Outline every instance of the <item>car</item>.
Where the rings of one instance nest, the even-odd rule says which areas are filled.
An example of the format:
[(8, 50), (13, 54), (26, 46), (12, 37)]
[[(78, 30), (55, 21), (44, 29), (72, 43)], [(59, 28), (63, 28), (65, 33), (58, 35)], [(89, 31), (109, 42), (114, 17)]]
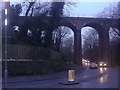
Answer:
[(90, 63), (90, 61), (88, 60), (84, 61), (87, 63)]
[(84, 58), (83, 60), (82, 58), (82, 62), (85, 62)]
[(91, 62), (93, 63), (90, 63), (90, 69), (97, 69), (97, 64), (95, 62)]
[(99, 62), (99, 67), (106, 67), (108, 65), (104, 62)]

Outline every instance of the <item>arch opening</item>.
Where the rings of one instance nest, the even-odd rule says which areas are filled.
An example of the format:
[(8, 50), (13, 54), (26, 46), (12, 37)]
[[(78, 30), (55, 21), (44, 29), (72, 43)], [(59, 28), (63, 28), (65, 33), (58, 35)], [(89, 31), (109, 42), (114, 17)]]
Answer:
[(84, 59), (89, 61), (92, 62), (96, 62), (97, 63), (98, 62), (99, 54), (99, 35), (96, 29), (93, 28), (89, 26), (86, 26), (82, 28), (81, 31), (81, 42), (82, 46), (81, 44), (82, 48), (82, 59), (84, 62)]
[(65, 64), (69, 63), (73, 63), (74, 55), (74, 34), (73, 30), (69, 27), (65, 26), (59, 26), (53, 30), (52, 35), (52, 47), (54, 51), (59, 52), (62, 56), (62, 61), (65, 61), (62, 63), (67, 63)]
[(120, 66), (120, 61), (118, 61), (120, 58), (119, 57), (120, 53), (119, 55), (120, 51), (119, 49), (120, 43), (120, 32), (117, 28), (111, 27), (110, 26), (109, 33), (110, 47), (110, 53), (111, 51), (110, 55), (111, 53), (110, 58), (111, 65), (118, 65), (119, 64)]
[(98, 52), (97, 50), (98, 54), (98, 59), (95, 61), (98, 63), (102, 61), (106, 63), (108, 65), (110, 65), (109, 58), (109, 37), (108, 30), (104, 28), (104, 27), (97, 23), (91, 22), (93, 23), (89, 23), (85, 25), (84, 26), (84, 27), (88, 26), (93, 28), (97, 31), (98, 35), (98, 45), (99, 43), (98, 48)]

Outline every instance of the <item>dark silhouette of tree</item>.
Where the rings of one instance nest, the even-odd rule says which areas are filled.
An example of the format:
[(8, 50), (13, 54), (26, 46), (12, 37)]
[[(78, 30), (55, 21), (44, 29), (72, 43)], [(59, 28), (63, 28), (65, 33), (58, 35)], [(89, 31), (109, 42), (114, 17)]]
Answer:
[(62, 26), (57, 28), (53, 31), (53, 36), (52, 34), (53, 38), (53, 45), (54, 45), (53, 49), (58, 52), (61, 52), (60, 48), (61, 50), (61, 43), (62, 43), (64, 38), (68, 38), (65, 36), (68, 36), (66, 35), (71, 33), (68, 33), (69, 29), (68, 27)]
[[(33, 6), (35, 2), (29, 2), (29, 5), (27, 10), (25, 14), (25, 16), (28, 16), (28, 14), (32, 6)], [(33, 12), (33, 7), (32, 9), (32, 11), (31, 16)]]
[(12, 26), (16, 24), (16, 21), (18, 17), (22, 11), (22, 7), (21, 4), (16, 4), (18, 5), (12, 5), (9, 10), (11, 11), (9, 11), (10, 21), (10, 25)]
[(50, 13), (53, 18), (54, 16), (54, 18), (63, 16), (63, 9), (65, 2), (52, 2), (51, 11)]
[(98, 16), (98, 17), (105, 18), (109, 18), (107, 17), (111, 18), (118, 19), (118, 28), (116, 29), (115, 27), (111, 27), (112, 33), (110, 30), (109, 35), (110, 38), (112, 34), (113, 37), (109, 39), (113, 39), (111, 40), (110, 41), (110, 49), (111, 57), (110, 55), (111, 63), (112, 64), (118, 65), (117, 64), (119, 63), (120, 66), (120, 60), (119, 62), (120, 56), (120, 49), (119, 51), (120, 45), (120, 26), (119, 28), (120, 24), (119, 26), (120, 22), (120, 0), (116, 6), (110, 6), (104, 9)]
[(98, 59), (98, 50), (99, 42), (98, 38), (99, 40), (98, 33), (92, 28), (86, 28), (85, 31), (87, 31), (83, 33), (82, 31), (82, 50), (83, 58), (88, 59), (90, 59), (92, 61), (97, 61)]
[(50, 22), (51, 24), (49, 29), (46, 33), (45, 41), (46, 43), (45, 42), (46, 47), (52, 46), (52, 35), (53, 27), (57, 26), (60, 22), (60, 19), (63, 15), (63, 8), (65, 3), (63, 2), (52, 2), (50, 14), (52, 18), (51, 18)]
[[(63, 8), (65, 3), (63, 2), (52, 2), (51, 5), (51, 9), (50, 11), (45, 8), (46, 9), (40, 9), (42, 8), (47, 5), (39, 6), (40, 5), (42, 4), (39, 4), (36, 1), (34, 2), (29, 2), (29, 5), (25, 7), (27, 7), (26, 13), (25, 11), (25, 16), (34, 16), (34, 15), (38, 17), (38, 19), (39, 19), (50, 14), (51, 18), (52, 17), (50, 21), (47, 22), (49, 23), (43, 23), (45, 22), (40, 20), (38, 21), (34, 21), (34, 22), (31, 20), (26, 19), (25, 22), (21, 28), (20, 26), (20, 30), (19, 35), (21, 39), (20, 40), (24, 39), (23, 40), (25, 43), (25, 39), (26, 41), (28, 37), (27, 34), (27, 30), (30, 29), (31, 31), (31, 28), (34, 28), (34, 30), (32, 30), (32, 39), (37, 42), (38, 41), (39, 43), (38, 37), (41, 37), (36, 35), (41, 35), (37, 33), (36, 33), (38, 29), (41, 30), (40, 28), (43, 27), (45, 27), (46, 32), (45, 33), (45, 38), (44, 47), (49, 48), (51, 47), (52, 37), (52, 35), (53, 27), (57, 26), (60, 22), (60, 17), (64, 16), (63, 15)], [(17, 11), (15, 15), (19, 16), (19, 14)], [(40, 10), (42, 10), (44, 11), (40, 13)], [(37, 15), (37, 11), (38, 9), (38, 13)], [(36, 6), (37, 4), (38, 4), (38, 6)], [(17, 8), (16, 6), (15, 9)], [(15, 11), (14, 9), (13, 12)], [(17, 20), (16, 18), (15, 20)], [(33, 11), (34, 10), (36, 11)], [(39, 26), (36, 26), (37, 25)], [(40, 26), (42, 27), (39, 27)], [(35, 40), (36, 39), (38, 40)]]
[(118, 2), (117, 5), (109, 5), (108, 7), (104, 8), (104, 10), (97, 15), (97, 17), (106, 18), (116, 18), (116, 19), (120, 18), (120, 2)]

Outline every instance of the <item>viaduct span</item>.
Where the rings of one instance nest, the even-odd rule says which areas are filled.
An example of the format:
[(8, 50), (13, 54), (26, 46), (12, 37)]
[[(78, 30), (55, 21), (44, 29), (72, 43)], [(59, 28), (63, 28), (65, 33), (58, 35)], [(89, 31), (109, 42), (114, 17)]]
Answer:
[[(110, 64), (110, 57), (109, 48), (110, 50), (109, 45), (109, 33), (110, 27), (118, 28), (118, 21), (117, 19), (101, 18), (91, 18), (75, 17), (64, 17), (60, 18), (60, 23), (54, 26), (53, 27), (55, 28), (61, 26), (66, 26), (70, 28), (71, 28), (74, 33), (74, 63), (78, 65), (81, 65), (82, 61), (82, 55), (81, 40), (81, 29), (86, 26), (89, 26), (93, 28), (98, 32), (99, 38), (99, 60), (97, 61), (103, 60), (101, 61), (105, 61), (108, 64)], [(23, 24), (25, 20), (29, 18), (32, 20), (38, 21), (40, 20), (34, 17), (31, 18), (32, 17), (19, 17), (18, 22), (19, 20), (18, 24), (21, 25)], [(52, 17), (45, 17), (41, 19), (45, 22), (48, 22), (51, 18)], [(54, 19), (53, 17), (52, 19)]]

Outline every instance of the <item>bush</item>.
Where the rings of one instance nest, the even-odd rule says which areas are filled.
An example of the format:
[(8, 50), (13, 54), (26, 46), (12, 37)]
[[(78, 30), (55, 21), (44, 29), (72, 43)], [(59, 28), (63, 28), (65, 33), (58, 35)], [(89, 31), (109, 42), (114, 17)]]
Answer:
[(55, 52), (51, 50), (50, 57), (50, 62), (52, 66), (53, 67), (55, 72), (62, 71), (65, 69), (65, 63), (62, 59), (61, 54), (57, 52)]
[[(37, 58), (32, 59), (32, 61), (8, 61), (8, 76), (20, 76), (35, 75), (39, 75), (48, 74), (56, 72), (63, 71), (65, 67), (65, 65), (63, 64), (65, 64), (61, 59), (61, 54), (57, 52), (55, 52), (49, 49), (40, 48), (37, 50), (40, 50), (44, 53), (30, 52), (31, 53), (35, 53), (39, 56), (36, 56), (40, 58)], [(3, 71), (4, 69), (4, 61), (3, 63)], [(43, 57), (41, 58), (39, 57)]]

